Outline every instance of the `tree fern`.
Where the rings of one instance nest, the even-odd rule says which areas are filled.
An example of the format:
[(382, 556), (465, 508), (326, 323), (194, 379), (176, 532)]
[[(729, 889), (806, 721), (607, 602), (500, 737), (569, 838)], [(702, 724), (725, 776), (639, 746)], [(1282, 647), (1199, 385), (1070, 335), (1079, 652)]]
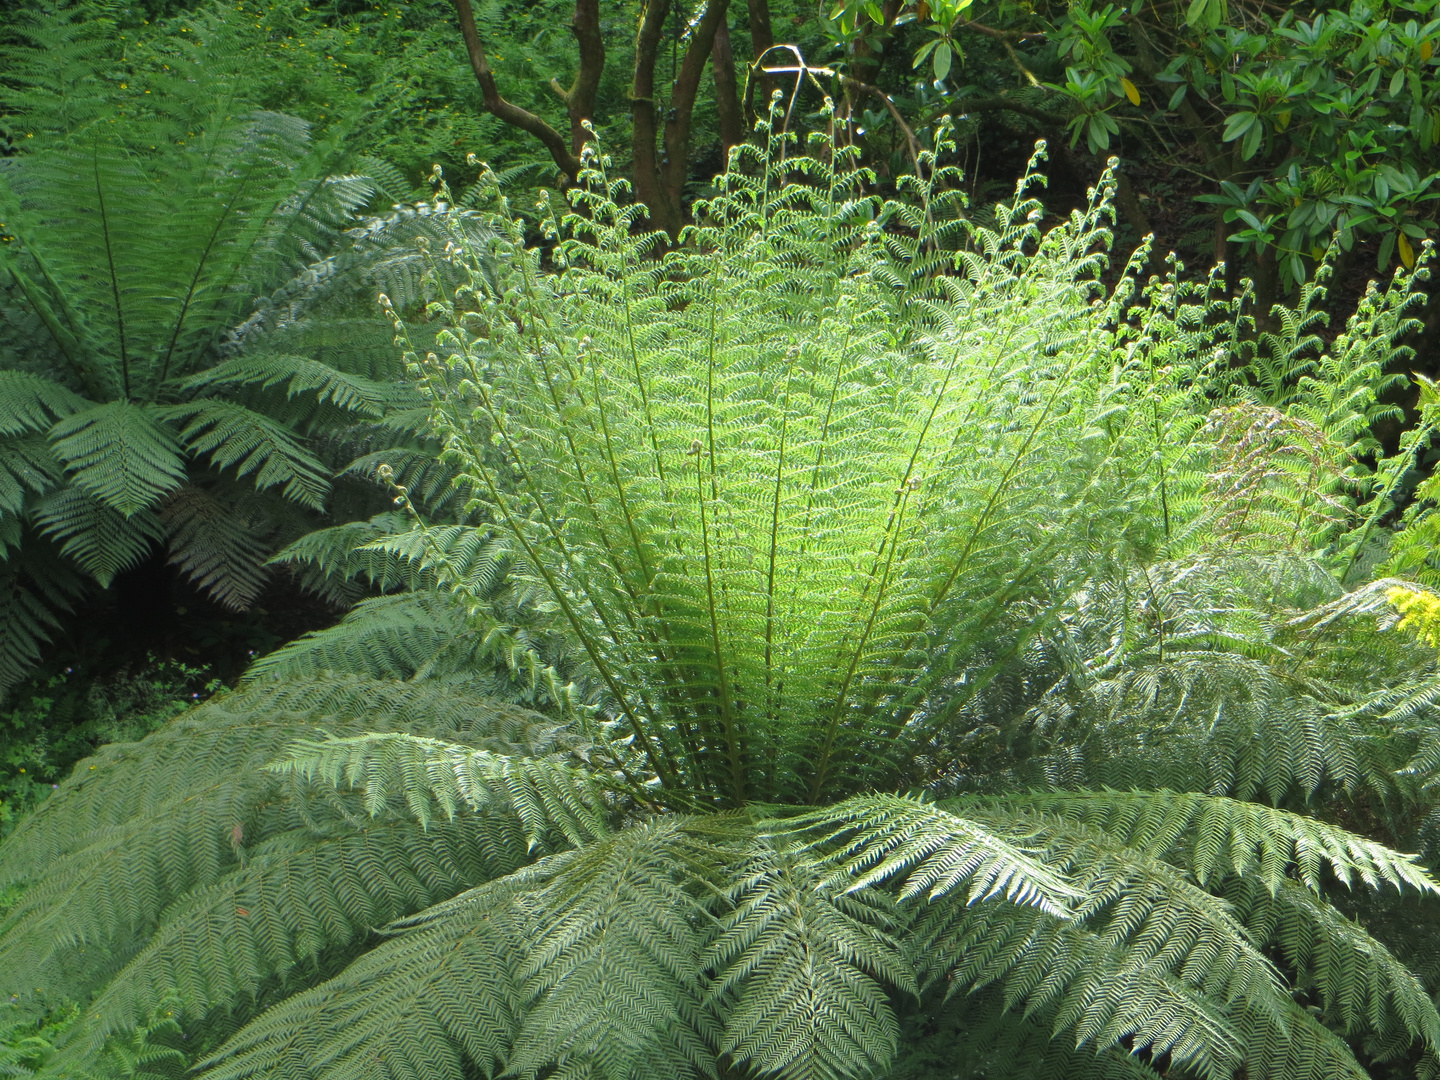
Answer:
[[(639, 234), (595, 158), (544, 272), (498, 192), (405, 264), (432, 317), (422, 339), (389, 304), (468, 506), (438, 513), (388, 459), (368, 457), (399, 512), (294, 544), (283, 558), (338, 580), (365, 578), (385, 590), (340, 624), (266, 658), (238, 689), (133, 747), (109, 748), (0, 847), (0, 882), (25, 886), (0, 929), (0, 979), (44, 969), (43, 988), (87, 1003), (50, 1073), (89, 1067), (174, 988), (189, 1026), (225, 1043), (202, 1064), (212, 1078), (786, 1076), (910, 1075), (929, 1052), (953, 1075), (1331, 1079), (1437, 1054), (1440, 1018), (1424, 988), (1377, 936), (1342, 916), (1342, 890), (1432, 903), (1437, 887), (1417, 860), (1309, 813), (1336, 791), (1418, 806), (1419, 786), (1394, 774), (1423, 743), (1434, 657), (1394, 627), (1384, 583), (1347, 593), (1357, 549), (1401, 464), (1342, 500), (1333, 469), (1308, 492), (1294, 471), (1216, 499), (1226, 459), (1206, 423), (1214, 406), (1271, 408), (1323, 431), (1334, 462), (1362, 438), (1349, 404), (1302, 415), (1294, 379), (1263, 404), (1229, 369), (1230, 348), (1310, 359), (1306, 313), (1282, 322), (1283, 340), (1252, 342), (1242, 307), (1177, 278), (1104, 290), (1108, 178), (1089, 207), (1046, 233), (1023, 186), (989, 231), (925, 214), (957, 181), (927, 154), (915, 207), (883, 202), (837, 148), (799, 157), (770, 133), (765, 146), (741, 151), (677, 244)], [(1117, 790), (1093, 782), (1117, 757), (1154, 782), (1157, 732), (1202, 764), (1169, 789)], [(279, 361), (247, 389), (319, 415), (335, 394)], [(1248, 528), (1297, 515), (1301, 524), (1274, 544)], [(279, 302), (246, 335), (299, 325)], [(1291, 730), (1305, 739), (1271, 763), (1245, 741), (1280, 747)]]
[[(265, 582), (265, 561), (329, 508), (365, 518), (382, 506), (370, 478), (345, 466), (380, 446), (425, 453), (423, 400), (409, 383), (373, 301), (385, 289), (408, 311), (424, 300), (418, 241), (449, 236), (451, 218), (474, 229), (474, 214), (442, 207), (400, 209), (380, 219), (361, 215), (381, 186), (366, 177), (325, 173), (335, 165), (297, 118), (250, 107), (242, 71), (220, 61), (225, 41), (198, 33), (182, 66), (155, 64), (140, 105), (105, 109), (110, 65), (124, 63), (99, 28), (61, 19), (48, 30), (23, 17), (5, 50), (7, 114), (33, 137), (0, 167), (0, 207), (9, 240), (0, 258), (0, 516), (9, 547), (51, 539), (71, 565), (103, 586), (161, 545), (181, 572), (226, 607), (245, 608)], [(7, 627), (17, 638), (9, 655), (34, 657), (47, 637), (46, 622)], [(335, 475), (348, 490), (339, 506), (329, 505)], [(53, 94), (90, 90), (61, 109)], [(0, 692), (15, 678), (7, 665)]]

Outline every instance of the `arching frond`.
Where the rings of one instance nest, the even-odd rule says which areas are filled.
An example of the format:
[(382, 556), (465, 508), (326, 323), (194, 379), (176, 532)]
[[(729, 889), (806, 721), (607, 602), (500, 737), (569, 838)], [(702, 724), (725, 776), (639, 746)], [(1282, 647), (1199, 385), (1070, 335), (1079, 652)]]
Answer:
[(1070, 905), (1080, 895), (1066, 880), (1028, 852), (987, 831), (983, 826), (934, 805), (910, 799), (879, 795), (859, 797), (782, 823), (783, 830), (805, 829), (809, 844), (837, 867), (831, 885), (843, 885), (852, 892), (884, 880), (898, 881), (902, 898), (926, 895), (931, 901), (966, 886), (966, 902), (972, 903), (997, 895), (1019, 904), (1034, 905), (1058, 917), (1066, 917)]
[(576, 847), (607, 834), (601, 795), (589, 770), (554, 761), (519, 758), (434, 739), (395, 732), (296, 743), (269, 769), (360, 791), (370, 812), (378, 814), (394, 800), (402, 800), (422, 826), (429, 827), (437, 807), (446, 820), (454, 820), (460, 807), (475, 811), (496, 807), (512, 811), (523, 824), (531, 847), (556, 828)]
[(245, 610), (264, 587), (267, 548), (263, 532), (237, 512), (238, 508), (226, 505), (201, 489), (187, 485), (174, 492), (160, 509), (159, 517), (165, 528), (170, 546), (170, 559), (194, 584), (225, 606), (235, 610)]
[(294, 434), (272, 419), (234, 402), (215, 398), (167, 408), (167, 417), (183, 424), (178, 437), (191, 453), (206, 455), (216, 468), (223, 470), (233, 468), (239, 477), (253, 475), (256, 488), (281, 487), (287, 498), (318, 509), (322, 506), (330, 485), (324, 467), (297, 439)]
[(483, 647), (484, 633), (471, 625), (465, 606), (453, 598), (430, 590), (364, 599), (337, 625), (307, 634), (256, 661), (251, 667), (247, 679), (294, 678), (329, 670), (361, 673), (376, 678), (408, 679), (420, 672), (463, 672)]
[(117, 574), (141, 562), (164, 537), (164, 526), (154, 512), (145, 508), (127, 516), (77, 487), (64, 487), (46, 494), (34, 507), (33, 516), (40, 534), (58, 542), (60, 551), (105, 588)]
[(822, 866), (761, 838), (740, 854), (729, 899), (734, 908), (724, 916), (715, 945), (717, 976), (713, 993), (724, 1005), (724, 1032), (720, 1049), (735, 1065), (767, 1075), (820, 1080), (869, 1075), (886, 1066), (898, 1048), (898, 1029), (885, 984), (913, 994), (917, 988), (901, 948), (889, 898), (878, 892), (851, 892), (826, 884)]
[(0, 435), (9, 436), (48, 431), (55, 422), (76, 412), (84, 406), (84, 400), (63, 386), (49, 379), (22, 371), (6, 370), (0, 372)]
[(178, 487), (185, 475), (179, 442), (152, 411), (123, 400), (85, 408), (56, 423), (49, 435), (56, 456), (65, 464), (75, 484), (105, 505), (128, 517), (154, 504), (161, 497)]
[[(1359, 882), (1376, 891), (1386, 885), (1399, 889), (1412, 888), (1426, 895), (1440, 895), (1440, 889), (1416, 859), (1317, 819), (1251, 803), (1194, 793), (1104, 791), (1041, 793), (1006, 796), (1007, 804), (1061, 817), (1099, 828), (1141, 851), (1177, 861), (1203, 884), (1233, 876), (1248, 877), (1273, 892), (1294, 874), (1312, 890), (1320, 889), (1323, 871), (1349, 886)], [(955, 802), (956, 812), (965, 812), (965, 800)]]
[(502, 881), (467, 892), (416, 920), (413, 927), (372, 949), (334, 979), (287, 999), (258, 1018), (205, 1064), (214, 1080), (321, 1078), (328, 1080), (460, 1080), (469, 1062), (490, 1078), (503, 1072), (528, 996), (523, 992), (516, 968), (524, 954), (531, 913), (519, 906), (512, 882)]
[(340, 408), (368, 417), (381, 417), (396, 400), (410, 402), (414, 393), (407, 387), (373, 380), (348, 372), (309, 357), (284, 354), (242, 354), (186, 379), (184, 387), (187, 392), (210, 391), (225, 387), (261, 387), (283, 386), (288, 397), (312, 393), (319, 402), (331, 402)]

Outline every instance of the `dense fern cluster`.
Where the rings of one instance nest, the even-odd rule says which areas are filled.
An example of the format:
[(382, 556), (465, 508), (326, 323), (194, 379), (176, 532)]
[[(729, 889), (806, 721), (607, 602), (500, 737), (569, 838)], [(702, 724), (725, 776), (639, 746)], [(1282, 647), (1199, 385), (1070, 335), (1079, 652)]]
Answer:
[[(1109, 178), (1086, 210), (1046, 231), (1025, 184), (988, 230), (955, 213), (955, 177), (929, 157), (906, 202), (880, 201), (847, 157), (821, 141), (805, 156), (773, 133), (740, 152), (678, 245), (642, 233), (599, 157), (541, 252), (484, 177), (472, 217), (448, 216), (445, 237), (416, 247), (429, 322), (393, 318), (451, 472), (428, 498), (387, 445), (367, 465), (392, 485), (396, 511), (295, 542), (283, 557), (337, 594), (356, 580), (383, 588), (341, 623), (263, 658), (242, 686), (142, 742), (90, 760), (0, 850), (0, 880), (22, 891), (0, 921), (0, 982), (28, 1010), (68, 997), (85, 1006), (40, 1074), (72, 1077), (143, 1040), (163, 1008), (177, 1013), (216, 1080), (250, 1078), (854, 1076), (1324, 1078), (1440, 1073), (1440, 1020), (1425, 982), (1386, 944), (1390, 916), (1440, 893), (1421, 863), (1334, 819), (1410, 842), (1440, 758), (1428, 595), (1397, 579), (1365, 580), (1417, 442), (1378, 460), (1366, 436), (1415, 301), (1410, 278), (1377, 292), (1331, 348), (1312, 336), (1316, 296), (1257, 339), (1245, 301), (1172, 277), (1105, 288)], [(287, 335), (298, 325), (284, 296), (236, 337)], [(324, 290), (338, 262), (295, 288)]]
[(269, 556), (332, 514), (343, 522), (378, 510), (373, 474), (381, 454), (406, 476), (426, 474), (441, 501), (454, 494), (424, 435), (425, 404), (407, 380), (374, 299), (381, 291), (407, 312), (423, 301), (421, 245), (482, 227), (473, 214), (429, 203), (364, 217), (373, 200), (405, 194), (393, 169), (372, 161), (374, 176), (326, 174), (334, 156), (300, 119), (247, 107), (238, 69), (209, 62), (200, 41), (178, 70), (151, 72), (154, 93), (117, 112), (97, 107), (118, 92), (104, 72), (115, 48), (100, 29), (19, 19), (0, 51), (8, 68), (0, 99), (5, 127), (24, 131), (23, 152), (0, 160), (0, 617), (0, 693), (25, 673), (65, 608), (89, 581), (103, 586), (159, 548), (195, 585), (227, 608), (247, 608), (265, 584)]

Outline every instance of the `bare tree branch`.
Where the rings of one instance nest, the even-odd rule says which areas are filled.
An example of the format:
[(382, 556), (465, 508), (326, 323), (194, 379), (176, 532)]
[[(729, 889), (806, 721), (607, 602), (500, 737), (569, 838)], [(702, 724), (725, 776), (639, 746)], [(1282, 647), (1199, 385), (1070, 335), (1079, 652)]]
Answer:
[(481, 88), (486, 110), (506, 123), (532, 134), (546, 147), (555, 163), (571, 180), (577, 178), (581, 168), (578, 154), (572, 151), (564, 136), (553, 128), (542, 118), (508, 101), (500, 94), (477, 31), (470, 0), (452, 0), (460, 24), (462, 35), (473, 72)]

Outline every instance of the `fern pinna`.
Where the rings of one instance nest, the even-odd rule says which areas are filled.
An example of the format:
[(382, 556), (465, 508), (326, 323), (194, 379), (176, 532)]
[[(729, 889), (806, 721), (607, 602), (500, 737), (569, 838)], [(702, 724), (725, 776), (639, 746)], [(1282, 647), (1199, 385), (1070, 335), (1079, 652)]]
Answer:
[[(1245, 531), (1217, 488), (1210, 410), (1257, 397), (1224, 363), (1245, 311), (1176, 279), (1102, 289), (1109, 178), (1088, 208), (1047, 231), (1023, 189), (988, 231), (937, 209), (955, 178), (928, 155), (914, 205), (878, 200), (844, 154), (821, 142), (803, 157), (777, 134), (738, 155), (684, 238), (662, 252), (594, 166), (554, 244), (533, 250), (495, 192), (485, 235), (461, 230), (429, 252), (436, 272), (464, 279), (429, 311), (446, 326), (435, 347), (409, 351), (449, 458), (490, 527), (379, 519), (290, 549), (313, 572), (407, 586), (263, 662), (242, 687), (146, 740), (93, 758), (0, 848), (0, 879), (21, 890), (0, 923), (0, 981), (28, 1009), (69, 997), (86, 1006), (41, 1072), (79, 1076), (175, 1001), (211, 1078), (857, 1076), (1359, 1078), (1435, 1065), (1440, 1019), (1420, 978), (1341, 907), (1346, 891), (1429, 901), (1438, 888), (1415, 859), (1298, 809), (1341, 789), (1381, 800), (1419, 797), (1393, 774), (1421, 745), (1433, 686), (1434, 652), (1376, 622), (1384, 592), (1343, 592), (1347, 537), (1365, 526), (1364, 494), (1279, 536)], [(1229, 761), (1167, 775), (1150, 739), (1161, 721), (1190, 741), (1185, 753)], [(1298, 733), (1295, 753), (1274, 763), (1243, 756), (1246, 727)], [(1357, 672), (1340, 627), (1373, 627), (1387, 659)], [(1155, 787), (1103, 787), (1113, 758)], [(1289, 480), (1274, 498), (1239, 495), (1290, 521)], [(401, 510), (417, 509), (390, 469)]]

